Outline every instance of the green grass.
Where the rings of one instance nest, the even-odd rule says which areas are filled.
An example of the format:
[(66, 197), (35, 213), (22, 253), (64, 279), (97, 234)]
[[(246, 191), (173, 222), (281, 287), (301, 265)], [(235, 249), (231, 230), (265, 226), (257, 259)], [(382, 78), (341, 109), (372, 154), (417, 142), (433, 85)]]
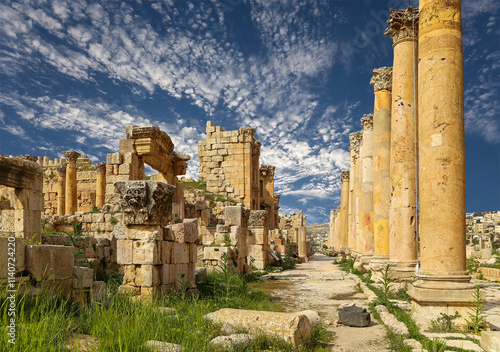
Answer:
[(228, 198), (216, 193), (211, 192), (207, 190), (206, 181), (198, 181), (188, 182), (184, 180), (179, 180), (179, 182), (183, 184), (185, 190), (195, 193), (197, 193), (205, 198), (209, 203), (211, 208), (215, 207), (219, 203), (228, 203), (231, 205), (236, 205), (237, 203), (235, 200)]
[[(0, 334), (0, 351), (68, 351), (66, 346), (70, 338), (75, 334), (89, 335), (97, 339), (99, 352), (150, 351), (144, 347), (145, 341), (152, 340), (164, 341), (183, 345), (186, 351), (217, 351), (209, 345), (210, 340), (221, 335), (220, 327), (201, 318), (207, 313), (223, 308), (234, 308), (273, 311), (282, 311), (281, 307), (269, 299), (269, 294), (254, 286), (263, 281), (255, 275), (238, 275), (226, 266), (215, 272), (208, 274), (205, 280), (199, 284), (200, 296), (196, 298), (187, 298), (180, 295), (165, 296), (147, 301), (139, 301), (117, 292), (117, 288), (121, 281), (121, 277), (115, 273), (102, 274), (99, 278), (108, 281), (108, 297), (102, 302), (96, 302), (80, 308), (75, 304), (48, 292), (35, 298), (27, 295), (18, 294), (16, 305), (16, 344), (12, 345), (8, 342), (9, 336), (5, 333)], [(328, 350), (326, 343), (330, 338), (325, 327), (319, 326), (312, 329), (312, 339), (310, 343), (295, 347), (281, 339), (262, 336), (258, 336), (249, 343), (232, 351), (294, 351), (299, 352), (314, 351), (319, 352)], [(4, 289), (0, 294), (0, 331), (4, 332), (9, 323), (7, 296)], [(176, 309), (176, 314), (166, 315), (160, 311), (158, 307), (170, 307)]]

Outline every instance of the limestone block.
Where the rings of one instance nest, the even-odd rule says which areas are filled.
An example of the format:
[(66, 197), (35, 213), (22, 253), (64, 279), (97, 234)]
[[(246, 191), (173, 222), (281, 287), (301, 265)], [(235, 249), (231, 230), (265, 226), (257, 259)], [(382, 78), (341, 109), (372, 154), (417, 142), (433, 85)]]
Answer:
[(179, 243), (173, 242), (172, 245), (172, 252), (171, 263), (174, 264), (180, 264), (189, 263), (189, 244), (183, 243)]
[(126, 284), (119, 286), (119, 292), (121, 293), (130, 295), (135, 296), (139, 296), (141, 293), (141, 288), (136, 286), (130, 285), (124, 285)]
[(223, 233), (229, 233), (230, 231), (230, 227), (227, 225), (218, 224), (216, 228), (216, 232)]
[(113, 229), (112, 236), (118, 240), (162, 240), (164, 231), (160, 226), (141, 226), (143, 225), (135, 226), (126, 226), (122, 224), (116, 224)]
[(247, 344), (256, 337), (248, 334), (229, 334), (229, 336), (219, 336), (212, 339), (209, 343), (212, 347), (219, 351), (234, 350), (238, 346)]
[(174, 232), (175, 236), (175, 240), (180, 243), (193, 243), (197, 240), (198, 234), (198, 230), (197, 225), (193, 222), (189, 222), (185, 223), (180, 223), (166, 226)]
[(248, 211), (247, 209), (241, 206), (226, 206), (224, 210), (224, 216), (225, 224), (231, 226), (236, 226), (247, 227), (247, 222), (246, 224), (247, 218), (248, 218), (246, 214)]
[(189, 263), (196, 263), (198, 260), (198, 254), (197, 245), (195, 244), (189, 244)]
[(136, 270), (135, 265), (123, 265), (120, 270), (123, 274), (123, 284), (126, 285), (135, 285)]
[(104, 221), (104, 214), (100, 213), (96, 213), (98, 214), (90, 214), (92, 215), (91, 222), (96, 223), (103, 223)]
[(184, 351), (184, 349), (181, 345), (167, 342), (152, 340), (148, 340), (145, 344), (146, 349), (153, 351), (160, 352), (180, 352)]
[(174, 265), (170, 264), (164, 264), (162, 265), (161, 266), (161, 277), (160, 277), (162, 286), (163, 285), (166, 285), (171, 284), (175, 282), (175, 278), (173, 277), (171, 273), (173, 272), (172, 267)]
[(140, 275), (136, 275), (136, 285), (140, 286), (151, 287), (160, 285), (160, 270), (161, 266), (155, 265), (141, 265), (140, 269), (135, 272), (140, 271)]
[(117, 263), (122, 265), (133, 264), (133, 242), (135, 241), (129, 240), (117, 240)]
[(25, 266), (26, 262), (25, 257), (25, 244), (24, 239), (17, 237), (10, 237), (11, 239), (4, 237), (0, 237), (0, 278), (4, 278), (8, 277), (9, 269), (8, 271), (9, 265), (8, 263), (15, 264), (15, 273), (19, 273), (25, 270)]
[(91, 296), (92, 300), (97, 301), (99, 302), (104, 300), (106, 298), (107, 292), (107, 287), (105, 282), (101, 281), (95, 281), (92, 283), (91, 290)]
[(42, 245), (26, 245), (26, 269), (28, 272), (35, 280), (40, 281), (44, 279), (57, 280), (71, 278), (73, 274), (74, 260), (74, 247), (66, 246)]
[(256, 260), (260, 260), (264, 261), (267, 257), (267, 253), (264, 249), (262, 245), (248, 245), (247, 248), (248, 252), (248, 256), (250, 256), (254, 258)]
[(485, 331), (481, 332), (481, 346), (485, 351), (489, 352), (493, 352), (500, 351), (500, 331)]
[(173, 242), (167, 241), (161, 241), (161, 263), (164, 264), (169, 264), (171, 263), (171, 259), (172, 253)]
[(120, 164), (123, 162), (122, 155), (121, 153), (117, 152), (118, 153), (113, 153), (107, 154), (107, 159), (106, 164), (111, 165), (116, 164)]
[(76, 267), (76, 265), (73, 269), (73, 287), (81, 289), (82, 288), (91, 288), (93, 282), (94, 270), (90, 268), (82, 267)]
[(195, 210), (198, 211), (202, 210), (207, 208), (206, 201), (204, 200), (198, 200), (200, 201), (196, 201), (195, 206)]
[(233, 309), (225, 308), (212, 313), (207, 314), (205, 317), (217, 324), (222, 324), (227, 323), (232, 325), (237, 328), (248, 330), (249, 333), (254, 334), (262, 333), (268, 336), (277, 336), (297, 346), (303, 341), (308, 342), (311, 338), (311, 326), (308, 318), (304, 315), (298, 315), (295, 313), (286, 313)]
[(120, 175), (130, 175), (132, 170), (132, 167), (130, 163), (124, 163), (119, 166), (119, 171), (118, 171)]
[(215, 260), (219, 261), (222, 255), (226, 254), (228, 259), (233, 257), (233, 250), (229, 247), (205, 247), (204, 250), (204, 260)]
[(158, 241), (141, 240), (133, 241), (133, 264), (144, 264), (153, 265), (160, 264), (160, 259), (161, 255), (160, 250), (162, 249), (157, 245)]

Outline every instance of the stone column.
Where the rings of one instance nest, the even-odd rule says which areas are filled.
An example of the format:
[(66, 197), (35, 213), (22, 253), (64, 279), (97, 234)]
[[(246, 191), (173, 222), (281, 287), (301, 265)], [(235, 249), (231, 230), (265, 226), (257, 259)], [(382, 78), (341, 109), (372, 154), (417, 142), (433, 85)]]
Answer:
[(350, 153), (350, 181), (349, 188), (350, 186), (349, 211), (351, 215), (349, 222), (349, 234), (348, 245), (351, 255), (357, 255), (358, 251), (356, 246), (358, 239), (358, 217), (357, 196), (359, 188), (356, 182), (359, 159), (359, 148), (361, 136), (361, 132), (360, 131), (350, 134), (350, 145), (349, 149)]
[(303, 262), (307, 261), (308, 260), (307, 241), (307, 234), (306, 227), (299, 227), (298, 230), (298, 253), (299, 259)]
[(65, 215), (65, 199), (66, 177), (66, 165), (61, 165), (57, 167), (58, 176), (57, 191), (57, 215)]
[(417, 220), (416, 161), (416, 114), (417, 108), (415, 75), (417, 71), (417, 64), (418, 10), (410, 7), (406, 10), (391, 9), (389, 26), (385, 33), (393, 39), (394, 60), (393, 69), (392, 109), (391, 126), (391, 146), (390, 169), (391, 190), (389, 244), (391, 275), (395, 278), (406, 278), (414, 276), (414, 269), (417, 262), (417, 238), (416, 231)]
[(105, 203), (106, 183), (106, 163), (102, 162), (100, 163), (95, 164), (96, 168), (97, 179), (96, 182), (96, 205), (98, 208), (102, 208)]
[(374, 106), (373, 129), (373, 192), (374, 232), (374, 255), (370, 265), (372, 272), (380, 272), (385, 266), (389, 258), (389, 217), (390, 197), (391, 193), (390, 188), (390, 154), (391, 132), (391, 101), (392, 79), (392, 67), (382, 67), (373, 71), (374, 74), (370, 83), (374, 86), (375, 101)]
[(355, 177), (351, 179), (354, 184), (354, 196), (355, 220), (355, 235), (356, 239), (355, 246), (355, 250), (358, 256), (360, 256), (362, 251), (362, 244), (361, 246), (362, 238), (362, 229), (360, 225), (360, 197), (362, 193), (362, 179), (361, 175), (362, 165), (362, 159), (360, 159), (360, 149), (363, 139), (363, 131), (357, 131), (356, 134), (355, 154), (356, 162), (354, 166)]
[(420, 268), (417, 275), (417, 280), (409, 289), (416, 322), (421, 326), (427, 326), (431, 319), (436, 319), (440, 313), (453, 314), (457, 310), (461, 315), (461, 321), (467, 316), (467, 308), (472, 300), (472, 292), (469, 274), (466, 269), (465, 173), (463, 68), (462, 43), (461, 0), (420, 0), (418, 85), (418, 99), (420, 108), (418, 112), (419, 187), (420, 207)]
[(373, 213), (373, 127), (373, 114), (365, 114), (361, 120), (363, 128), (363, 140), (360, 149), (360, 159), (362, 159), (362, 169), (358, 170), (361, 173), (362, 181), (360, 200), (360, 225), (362, 237), (361, 242), (362, 246), (361, 250), (363, 257), (360, 262), (367, 265), (372, 256), (374, 248)]
[(340, 217), (340, 249), (344, 251), (347, 247), (348, 239), (348, 218), (349, 206), (348, 202), (349, 198), (349, 171), (342, 171), (341, 182), (341, 194)]
[(76, 176), (77, 172), (76, 161), (80, 155), (80, 153), (73, 151), (64, 151), (67, 163), (66, 176), (66, 191), (65, 210), (65, 214), (70, 215), (74, 215), (77, 210), (77, 178)]

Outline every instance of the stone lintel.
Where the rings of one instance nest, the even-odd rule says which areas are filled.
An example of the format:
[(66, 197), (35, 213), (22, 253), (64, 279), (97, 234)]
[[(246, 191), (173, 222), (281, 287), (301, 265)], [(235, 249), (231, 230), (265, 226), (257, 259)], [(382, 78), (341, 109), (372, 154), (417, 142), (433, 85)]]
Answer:
[(166, 155), (174, 151), (174, 145), (169, 136), (166, 132), (162, 131), (159, 127), (155, 126), (145, 126), (143, 127), (130, 125), (126, 127), (126, 133), (127, 139), (141, 139), (150, 138), (155, 141), (155, 143), (162, 147), (166, 151)]
[(402, 41), (407, 40), (415, 40), (418, 36), (419, 9), (413, 9), (411, 6), (406, 9), (390, 9), (390, 17), (388, 21), (389, 27), (385, 30), (384, 35), (390, 35), (393, 41), (394, 45)]
[(42, 166), (35, 162), (14, 157), (12, 157), (0, 154), (0, 184), (8, 187), (19, 188), (26, 188), (37, 187), (36, 182), (42, 179), (43, 171)]

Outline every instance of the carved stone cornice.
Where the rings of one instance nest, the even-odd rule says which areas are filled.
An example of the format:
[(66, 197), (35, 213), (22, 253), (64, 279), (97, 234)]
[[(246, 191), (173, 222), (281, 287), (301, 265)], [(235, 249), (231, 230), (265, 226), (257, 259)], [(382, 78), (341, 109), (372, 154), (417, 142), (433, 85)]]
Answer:
[(387, 90), (392, 91), (392, 77), (393, 67), (380, 67), (382, 68), (377, 68), (373, 70), (373, 76), (371, 79), (370, 84), (374, 86), (374, 91), (377, 92), (383, 90)]
[(260, 172), (262, 176), (274, 176), (275, 170), (275, 166), (260, 165)]
[(66, 164), (62, 164), (58, 166), (57, 165), (56, 169), (58, 173), (59, 176), (61, 177), (65, 177), (66, 173)]
[(156, 181), (120, 181), (113, 184), (121, 196), (122, 208), (124, 213), (123, 220), (124, 224), (166, 225), (171, 220), (172, 208), (172, 198), (175, 190), (175, 186)]
[(102, 162), (95, 164), (97, 174), (104, 175), (106, 172), (106, 163)]
[(67, 151), (63, 151), (64, 154), (66, 159), (69, 163), (76, 163), (77, 160), (80, 155), (81, 154), (76, 151), (71, 150)]
[(402, 41), (407, 40), (413, 40), (418, 38), (419, 9), (413, 9), (411, 6), (406, 9), (390, 9), (390, 17), (388, 21), (389, 27), (385, 30), (384, 35), (390, 35), (394, 45)]
[(363, 128), (365, 131), (369, 130), (373, 130), (373, 114), (365, 114), (361, 119), (361, 123)]
[(21, 159), (30, 161), (35, 162), (37, 161), (37, 158), (34, 156), (27, 154), (23, 154), (16, 156)]
[(266, 210), (251, 210), (250, 213), (248, 222), (249, 226), (254, 227), (263, 227), (266, 225), (266, 221), (268, 217), (268, 211)]
[(349, 171), (342, 171), (341, 180), (341, 182), (349, 182), (349, 175), (350, 175)]

